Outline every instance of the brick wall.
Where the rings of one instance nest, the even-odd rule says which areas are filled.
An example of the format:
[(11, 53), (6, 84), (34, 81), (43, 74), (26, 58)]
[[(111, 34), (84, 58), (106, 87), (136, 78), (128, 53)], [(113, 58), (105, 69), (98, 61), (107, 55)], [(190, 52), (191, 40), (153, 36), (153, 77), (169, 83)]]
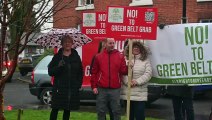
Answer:
[[(165, 24), (177, 24), (181, 23), (182, 11), (182, 1), (184, 0), (153, 0), (153, 6), (143, 6), (146, 7), (154, 7), (158, 8), (159, 15), (158, 20), (159, 20), (158, 24), (164, 23)], [(85, 11), (81, 11), (83, 10), (76, 11), (75, 8), (78, 4), (78, 0), (65, 0), (64, 2), (72, 1), (70, 5), (63, 10), (58, 12), (59, 13), (54, 16), (54, 25), (52, 25), (56, 28), (60, 28), (77, 27), (77, 24), (80, 24), (82, 21), (81, 13)], [(188, 22), (190, 23), (199, 22), (200, 19), (212, 19), (212, 2), (203, 2), (199, 3), (195, 2), (198, 0), (187, 0), (187, 14)], [(86, 12), (93, 11), (106, 11), (108, 5), (113, 6), (111, 5), (122, 6), (129, 6), (129, 3), (131, 3), (131, 0), (94, 0), (94, 4), (95, 8), (94, 10), (86, 10)], [(56, 1), (58, 0), (53, 0)]]

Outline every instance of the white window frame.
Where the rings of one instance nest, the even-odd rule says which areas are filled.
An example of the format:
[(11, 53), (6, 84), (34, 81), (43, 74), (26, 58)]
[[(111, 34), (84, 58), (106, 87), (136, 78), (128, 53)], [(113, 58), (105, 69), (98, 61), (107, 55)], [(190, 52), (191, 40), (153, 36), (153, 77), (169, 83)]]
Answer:
[(129, 6), (140, 6), (153, 5), (153, 0), (132, 0), (132, 3), (129, 4)]
[(79, 24), (78, 23), (77, 28), (81, 33), (81, 24)]
[(85, 0), (78, 0), (78, 4), (79, 8), (80, 6), (84, 6), (85, 4)]
[(197, 0), (197, 2), (203, 2), (212, 1), (212, 0)]
[[(75, 8), (75, 10), (81, 10), (94, 9), (94, 3), (91, 3), (92, 0), (82, 0), (78, 0), (78, 7)], [(90, 1), (90, 4), (85, 4), (88, 2), (86, 1)], [(94, 1), (95, 0), (93, 0), (93, 1)]]

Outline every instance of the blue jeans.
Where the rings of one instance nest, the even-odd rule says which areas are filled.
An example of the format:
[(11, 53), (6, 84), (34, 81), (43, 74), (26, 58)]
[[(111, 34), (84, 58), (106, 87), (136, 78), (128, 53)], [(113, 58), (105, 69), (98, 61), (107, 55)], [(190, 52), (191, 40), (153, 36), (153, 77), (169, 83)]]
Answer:
[(185, 120), (186, 117), (187, 119), (188, 120), (194, 120), (194, 115), (193, 102), (192, 98), (180, 97), (176, 96), (172, 96), (172, 100), (174, 111), (175, 120)]
[[(130, 101), (130, 119), (128, 120), (145, 120), (145, 101)], [(127, 104), (127, 101), (125, 101), (124, 104), (125, 108)]]
[(130, 106), (130, 120), (145, 120), (145, 101), (131, 101), (130, 104), (131, 108)]

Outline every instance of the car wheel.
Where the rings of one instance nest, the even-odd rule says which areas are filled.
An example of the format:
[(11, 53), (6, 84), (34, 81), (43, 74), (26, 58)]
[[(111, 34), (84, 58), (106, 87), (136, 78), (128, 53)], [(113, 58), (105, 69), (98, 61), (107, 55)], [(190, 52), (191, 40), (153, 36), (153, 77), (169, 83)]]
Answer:
[(43, 89), (40, 95), (40, 100), (42, 104), (51, 105), (52, 91), (52, 89), (50, 88), (46, 88), (44, 89)]
[(20, 71), (20, 74), (23, 76), (27, 75), (29, 73), (25, 71)]

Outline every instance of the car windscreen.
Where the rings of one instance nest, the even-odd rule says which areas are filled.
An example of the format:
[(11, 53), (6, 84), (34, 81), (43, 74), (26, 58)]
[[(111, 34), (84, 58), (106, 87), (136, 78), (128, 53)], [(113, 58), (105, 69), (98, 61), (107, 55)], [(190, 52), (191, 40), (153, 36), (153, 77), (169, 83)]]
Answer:
[(48, 65), (52, 59), (53, 56), (47, 56), (43, 58), (38, 64), (35, 69), (43, 70), (47, 70)]

